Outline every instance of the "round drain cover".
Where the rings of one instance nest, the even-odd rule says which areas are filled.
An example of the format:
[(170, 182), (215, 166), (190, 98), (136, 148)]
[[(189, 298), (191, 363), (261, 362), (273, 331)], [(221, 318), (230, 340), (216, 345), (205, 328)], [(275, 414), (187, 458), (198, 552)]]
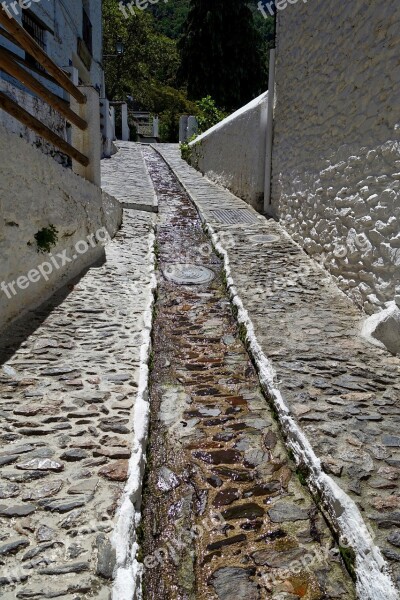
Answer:
[(215, 273), (211, 270), (205, 267), (191, 264), (170, 264), (163, 270), (163, 274), (166, 279), (175, 283), (185, 285), (197, 285), (209, 283), (214, 279)]
[(259, 234), (251, 237), (252, 242), (255, 243), (260, 243), (262, 244), (267, 243), (271, 243), (276, 242), (280, 240), (280, 236), (279, 235), (269, 234)]

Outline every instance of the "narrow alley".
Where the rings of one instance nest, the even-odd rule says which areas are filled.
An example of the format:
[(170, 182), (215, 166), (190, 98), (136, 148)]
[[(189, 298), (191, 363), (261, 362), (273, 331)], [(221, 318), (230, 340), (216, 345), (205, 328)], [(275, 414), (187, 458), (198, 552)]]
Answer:
[[(3, 568), (1, 596), (5, 600), (30, 598), (101, 599), (217, 599), (248, 598), (264, 600), (396, 599), (397, 593), (391, 582), (399, 576), (396, 556), (398, 517), (395, 490), (398, 474), (397, 409), (399, 358), (392, 357), (379, 366), (380, 349), (370, 347), (353, 334), (358, 315), (352, 305), (275, 221), (265, 219), (234, 195), (208, 181), (181, 160), (176, 145), (142, 146), (124, 143), (122, 151), (103, 163), (103, 178), (124, 205), (123, 227), (106, 247), (104, 259), (59, 292), (46, 304), (22, 318), (2, 338), (0, 485), (1, 557)], [(131, 161), (148, 206), (132, 209), (137, 200), (124, 175)]]

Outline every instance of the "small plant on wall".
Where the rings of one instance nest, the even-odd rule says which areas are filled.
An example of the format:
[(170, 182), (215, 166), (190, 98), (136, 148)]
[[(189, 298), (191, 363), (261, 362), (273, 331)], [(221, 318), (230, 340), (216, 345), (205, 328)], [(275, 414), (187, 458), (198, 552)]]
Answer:
[(58, 232), (54, 225), (51, 224), (47, 227), (45, 227), (38, 231), (34, 236), (36, 242), (37, 248), (38, 253), (49, 253), (53, 247), (57, 244), (58, 238)]

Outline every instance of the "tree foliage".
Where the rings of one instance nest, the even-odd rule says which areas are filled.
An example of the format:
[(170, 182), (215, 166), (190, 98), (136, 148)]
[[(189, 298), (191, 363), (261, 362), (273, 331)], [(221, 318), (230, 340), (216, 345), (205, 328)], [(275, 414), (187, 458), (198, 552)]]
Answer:
[(199, 99), (210, 95), (220, 107), (230, 110), (237, 109), (259, 94), (266, 86), (266, 76), (263, 60), (265, 56), (261, 37), (255, 26), (252, 12), (245, 0), (191, 0), (190, 9), (183, 36), (179, 43), (182, 63), (180, 70), (180, 77), (187, 85), (189, 98)]
[[(175, 40), (169, 38), (156, 30), (154, 17), (151, 11), (135, 11), (135, 15), (128, 14), (127, 19), (119, 8), (119, 0), (103, 0), (103, 8), (104, 64), (107, 95), (112, 100), (126, 100), (131, 97), (130, 107), (139, 110), (148, 111), (160, 116), (162, 138), (167, 141), (177, 141), (179, 129), (179, 116), (184, 113), (195, 114), (197, 106), (188, 101), (185, 89), (180, 89), (177, 83), (177, 73), (180, 63), (180, 59)], [(116, 56), (116, 46), (119, 41), (125, 46), (122, 56)]]

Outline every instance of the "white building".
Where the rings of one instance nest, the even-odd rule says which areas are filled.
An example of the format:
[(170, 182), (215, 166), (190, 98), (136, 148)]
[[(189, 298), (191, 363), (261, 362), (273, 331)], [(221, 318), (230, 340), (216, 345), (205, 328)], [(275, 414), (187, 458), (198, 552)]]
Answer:
[[(6, 0), (0, 3), (5, 11), (20, 23), (58, 66), (69, 72), (74, 83), (92, 86), (97, 90), (101, 99), (105, 97), (104, 73), (102, 67), (102, 15), (101, 0), (20, 0), (16, 1)], [(66, 139), (70, 140), (70, 131), (65, 119), (17, 81), (2, 71), (0, 66), (0, 90), (8, 94), (24, 108), (53, 130)], [(25, 59), (23, 66), (31, 69), (35, 76), (51, 91), (61, 98), (68, 100), (68, 95), (51, 78), (47, 76), (34, 59), (3, 36), (0, 28), (0, 46)], [(19, 134), (32, 143), (39, 146), (47, 153), (55, 154), (51, 145), (39, 140), (38, 136), (0, 109), (0, 121), (6, 128)], [(65, 159), (62, 154), (57, 152), (62, 163)]]

